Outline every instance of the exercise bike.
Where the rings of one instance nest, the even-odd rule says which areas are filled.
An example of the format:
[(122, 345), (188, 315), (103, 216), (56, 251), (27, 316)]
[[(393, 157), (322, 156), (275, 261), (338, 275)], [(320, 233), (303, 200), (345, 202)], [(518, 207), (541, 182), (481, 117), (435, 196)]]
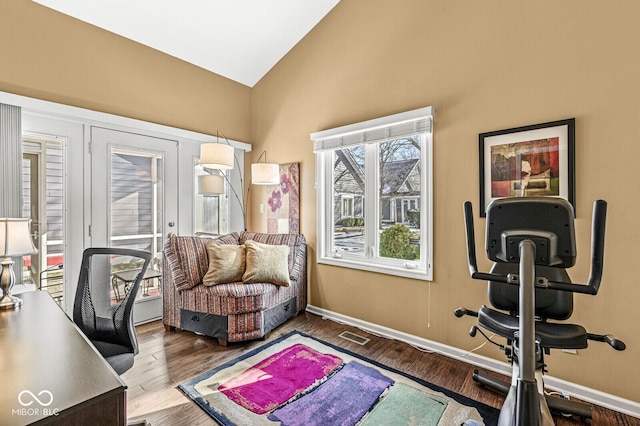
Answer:
[(549, 197), (500, 198), (489, 205), (486, 216), (486, 250), (488, 258), (495, 262), (489, 273), (478, 272), (476, 257), (472, 205), (468, 201), (464, 205), (469, 270), (472, 278), (488, 282), (489, 301), (495, 309), (483, 305), (477, 312), (460, 307), (453, 312), (458, 318), (467, 315), (477, 317), (480, 327), (507, 339), (506, 346), (494, 342), (474, 324), (469, 334), (473, 337), (479, 331), (484, 337), (501, 348), (512, 364), (511, 384), (477, 370), (473, 374), (473, 379), (483, 385), (507, 395), (501, 409), (498, 424), (502, 426), (521, 426), (554, 425), (551, 411), (578, 416), (584, 420), (592, 417), (592, 409), (590, 405), (544, 394), (543, 375), (546, 371), (544, 357), (553, 349), (577, 350), (587, 348), (589, 340), (605, 342), (619, 352), (627, 348), (623, 342), (609, 335), (589, 333), (580, 325), (549, 321), (565, 321), (571, 316), (573, 308), (573, 293), (596, 295), (599, 290), (603, 269), (604, 240), (607, 203), (601, 199), (594, 203), (592, 224), (591, 271), (587, 285), (572, 283), (566, 270), (576, 264), (576, 251), (573, 206), (564, 199)]

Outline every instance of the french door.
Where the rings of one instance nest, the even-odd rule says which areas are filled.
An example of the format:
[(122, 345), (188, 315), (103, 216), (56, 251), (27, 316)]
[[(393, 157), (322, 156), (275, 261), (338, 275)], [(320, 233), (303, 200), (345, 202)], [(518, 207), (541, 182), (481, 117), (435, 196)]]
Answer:
[[(147, 274), (150, 278), (144, 280), (136, 297), (133, 320), (137, 323), (162, 317), (162, 296), (161, 285), (162, 251), (167, 233), (176, 231), (178, 216), (178, 143), (172, 140), (122, 131), (92, 126), (90, 130), (91, 136), (91, 223), (90, 234), (92, 246), (130, 248), (151, 252), (153, 258)], [(128, 263), (126, 259), (115, 259), (110, 266), (112, 274), (109, 292), (110, 305), (120, 300), (128, 289), (126, 280), (127, 272), (134, 271), (138, 265)]]
[(23, 188), (23, 217), (29, 217), (32, 221), (32, 240), (38, 252), (24, 259), (25, 272), (22, 279), (26, 282), (32, 281), (38, 289), (47, 290), (62, 307), (64, 296), (64, 266), (63, 262), (65, 237), (64, 205), (64, 181), (63, 140), (59, 137), (40, 135), (23, 135), (23, 144), (22, 180)]
[(23, 217), (32, 218), (32, 239), (39, 253), (24, 257), (23, 282), (35, 284), (36, 288), (49, 291), (57, 302), (69, 313), (72, 309), (75, 290), (83, 247), (82, 231), (83, 227), (83, 211), (76, 206), (82, 206), (83, 186), (83, 167), (69, 167), (83, 163), (83, 126), (76, 121), (59, 117), (52, 117), (30, 111), (23, 110), (22, 119), (22, 146), (23, 154), (22, 163)]

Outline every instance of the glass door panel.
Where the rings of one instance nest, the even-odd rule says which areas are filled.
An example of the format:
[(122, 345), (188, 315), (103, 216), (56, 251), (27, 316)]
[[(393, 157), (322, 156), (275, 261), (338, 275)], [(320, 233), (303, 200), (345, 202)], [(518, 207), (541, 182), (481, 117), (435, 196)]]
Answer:
[(29, 217), (32, 221), (32, 238), (38, 253), (24, 257), (23, 282), (32, 282), (38, 289), (48, 291), (62, 307), (64, 292), (64, 266), (63, 258), (65, 234), (64, 229), (64, 197), (63, 142), (59, 137), (25, 136), (23, 140), (23, 162), (22, 173), (23, 195), (23, 217)]
[[(134, 311), (134, 321), (141, 322), (161, 317), (162, 313), (161, 270), (164, 239), (174, 226), (177, 218), (177, 142), (164, 139), (94, 127), (92, 133), (92, 215), (91, 238), (93, 247), (104, 246), (136, 249), (151, 252), (153, 260), (137, 295)], [(109, 299), (112, 305), (122, 299), (128, 290), (130, 276), (134, 276), (140, 266), (123, 260), (110, 264), (111, 282)]]

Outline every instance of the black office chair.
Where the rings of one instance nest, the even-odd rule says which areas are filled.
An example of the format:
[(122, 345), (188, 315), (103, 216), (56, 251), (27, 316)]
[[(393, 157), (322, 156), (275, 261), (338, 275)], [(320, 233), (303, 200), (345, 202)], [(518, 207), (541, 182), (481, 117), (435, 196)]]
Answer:
[[(73, 312), (73, 320), (117, 373), (122, 374), (133, 366), (135, 356), (139, 352), (133, 320), (133, 304), (141, 282), (151, 259), (151, 254), (147, 252), (129, 249), (115, 248), (89, 248), (84, 251), (77, 289), (75, 296)], [(125, 263), (140, 271), (137, 277), (122, 300), (114, 300), (111, 295), (111, 278), (112, 265), (121, 265)]]
[(469, 333), (472, 337), (479, 331), (487, 339), (501, 348), (513, 365), (513, 385), (476, 370), (473, 375), (474, 380), (490, 388), (507, 394), (499, 419), (499, 425), (553, 425), (553, 420), (549, 408), (554, 411), (576, 415), (584, 419), (592, 417), (592, 406), (585, 404), (540, 394), (538, 390), (543, 389), (544, 354), (549, 354), (551, 349), (587, 349), (588, 340), (606, 342), (616, 350), (625, 350), (625, 343), (610, 336), (588, 333), (583, 326), (561, 322), (570, 318), (573, 310), (573, 293), (596, 295), (601, 281), (603, 265), (606, 201), (598, 200), (594, 205), (592, 232), (591, 272), (588, 285), (572, 284), (566, 269), (574, 266), (577, 256), (575, 239), (573, 206), (565, 200), (549, 197), (499, 198), (488, 207), (486, 219), (486, 250), (488, 258), (495, 263), (489, 273), (477, 272), (472, 206), (468, 201), (464, 206), (469, 270), (472, 278), (487, 281), (489, 300), (495, 309), (483, 306), (476, 312), (459, 307), (454, 313), (458, 318), (467, 315), (477, 317), (479, 325), (490, 332), (508, 339), (506, 346), (495, 343), (474, 325)]

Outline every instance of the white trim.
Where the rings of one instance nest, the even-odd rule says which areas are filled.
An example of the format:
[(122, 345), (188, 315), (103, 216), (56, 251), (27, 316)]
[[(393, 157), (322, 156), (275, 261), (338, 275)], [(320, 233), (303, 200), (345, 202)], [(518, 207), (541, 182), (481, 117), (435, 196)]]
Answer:
[(433, 246), (434, 242), (434, 226), (433, 222), (434, 202), (433, 193), (434, 195), (434, 188), (433, 183), (434, 179), (433, 156), (433, 132), (431, 132), (424, 142), (424, 145), (421, 154), (422, 155), (421, 162), (422, 170), (429, 170), (428, 174), (421, 172), (421, 187), (426, 189), (421, 191), (421, 202), (425, 207), (423, 210), (421, 207), (421, 227), (426, 224), (426, 239), (425, 243), (426, 251), (425, 255), (426, 261), (426, 274), (429, 280), (433, 280), (433, 266), (434, 250)]
[(375, 263), (368, 261), (366, 257), (360, 255), (361, 262), (358, 257), (354, 255), (350, 257), (348, 253), (337, 253), (333, 258), (329, 256), (318, 257), (316, 261), (320, 264), (325, 264), (334, 266), (350, 268), (385, 274), (404, 277), (419, 280), (430, 281), (429, 268), (425, 271), (410, 267), (416, 263), (411, 261), (395, 262), (397, 264), (383, 264), (387, 259), (381, 258)]
[[(447, 345), (382, 326), (311, 305), (307, 305), (306, 311), (334, 321), (356, 327), (376, 335), (386, 338), (400, 341), (416, 347), (427, 350), (507, 376), (511, 376), (511, 367), (508, 363), (496, 360)], [(560, 379), (545, 374), (545, 387), (554, 391), (565, 392), (578, 399), (634, 417), (640, 418), (640, 403)]]
[[(35, 114), (44, 114), (48, 117), (70, 120), (74, 122), (90, 121), (90, 125), (101, 124), (114, 128), (113, 126), (121, 126), (128, 129), (137, 129), (165, 135), (170, 135), (172, 139), (176, 138), (183, 138), (198, 142), (217, 142), (217, 136), (205, 134), (184, 129), (180, 129), (155, 123), (72, 106), (13, 94), (0, 91), (0, 102), (21, 107), (28, 112)], [(229, 139), (229, 143), (235, 148), (250, 152), (252, 148), (250, 144)]]

